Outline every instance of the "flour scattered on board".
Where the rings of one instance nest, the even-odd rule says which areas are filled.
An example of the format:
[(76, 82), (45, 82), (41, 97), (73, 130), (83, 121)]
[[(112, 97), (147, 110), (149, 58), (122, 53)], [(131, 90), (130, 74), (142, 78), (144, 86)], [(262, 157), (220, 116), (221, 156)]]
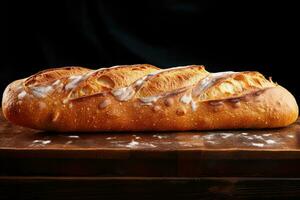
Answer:
[(269, 144), (273, 144), (277, 143), (273, 140), (269, 139), (265, 141), (267, 142), (265, 143)]
[[(263, 148), (264, 147), (275, 147), (275, 146), (279, 147), (284, 141), (281, 140), (280, 136), (276, 134), (269, 133), (257, 134), (259, 133), (254, 134), (245, 132), (237, 133), (230, 133), (219, 132), (215, 133), (209, 133), (205, 135), (201, 136), (202, 137), (204, 141), (203, 142), (209, 146), (217, 147), (222, 146), (222, 148), (226, 147), (227, 148), (238, 147), (242, 148), (255, 147)], [(190, 137), (193, 139), (197, 139), (197, 136), (193, 135), (195, 136)], [(292, 135), (288, 135), (285, 137), (295, 137)]]
[(273, 135), (271, 134), (261, 134), (266, 137)]
[(262, 136), (258, 135), (253, 134), (255, 135), (252, 136), (257, 139), (264, 140), (264, 138)]
[(252, 143), (253, 146), (262, 147), (265, 145), (262, 143)]
[(199, 135), (194, 135), (193, 134), (192, 139), (201, 139), (201, 136)]
[(125, 144), (120, 144), (117, 146), (124, 146), (128, 148), (156, 148), (157, 146), (153, 144), (144, 142), (140, 142), (133, 140), (131, 140), (128, 144), (124, 145)]
[(51, 143), (51, 140), (34, 140), (31, 145), (28, 145), (32, 147), (37, 146), (43, 146)]
[(76, 135), (70, 135), (67, 137), (77, 139), (80, 137)]
[(181, 146), (188, 147), (193, 147), (194, 145), (189, 142), (180, 142), (182, 141), (178, 142)]
[(51, 140), (34, 140), (33, 143), (36, 144), (45, 144), (43, 145), (51, 143)]
[(215, 138), (214, 134), (209, 134), (204, 136), (203, 135), (203, 139), (207, 140), (211, 140)]
[(117, 138), (115, 137), (107, 137), (106, 140), (115, 140)]
[(67, 145), (72, 144), (74, 142), (72, 141), (68, 141), (64, 144)]
[(137, 140), (141, 139), (141, 137), (134, 135), (131, 136), (133, 137)]
[(138, 144), (139, 146), (139, 142), (132, 140), (131, 142), (126, 145), (126, 147), (132, 148), (137, 147)]
[(168, 136), (158, 135), (153, 135), (152, 137), (160, 139), (168, 138)]
[(232, 133), (221, 133), (221, 135), (220, 133), (221, 137), (225, 139), (229, 137), (234, 136), (234, 134)]

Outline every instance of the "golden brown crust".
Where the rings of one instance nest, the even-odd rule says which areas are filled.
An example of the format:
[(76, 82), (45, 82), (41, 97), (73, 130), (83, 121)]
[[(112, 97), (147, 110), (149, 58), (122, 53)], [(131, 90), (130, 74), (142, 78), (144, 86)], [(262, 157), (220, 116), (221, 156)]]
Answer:
[(248, 128), (270, 128), (287, 126), (295, 121), (298, 116), (298, 106), (293, 96), (284, 88), (266, 79), (259, 72), (219, 73), (210, 73), (205, 71), (204, 67), (195, 65), (164, 70), (151, 65), (135, 65), (131, 66), (121, 66), (93, 71), (85, 68), (71, 67), (44, 71), (25, 79), (15, 81), (8, 86), (3, 95), (2, 105), (5, 118), (16, 124), (36, 129), (65, 131), (138, 131), (155, 130), (159, 131), (172, 130), (202, 130)]
[(153, 75), (148, 78), (148, 79), (139, 90), (137, 94), (138, 97), (142, 97), (153, 96), (158, 95), (167, 91), (171, 91), (182, 88), (194, 85), (209, 74), (204, 68), (203, 66), (195, 65), (190, 65), (192, 66), (178, 67), (169, 69)]

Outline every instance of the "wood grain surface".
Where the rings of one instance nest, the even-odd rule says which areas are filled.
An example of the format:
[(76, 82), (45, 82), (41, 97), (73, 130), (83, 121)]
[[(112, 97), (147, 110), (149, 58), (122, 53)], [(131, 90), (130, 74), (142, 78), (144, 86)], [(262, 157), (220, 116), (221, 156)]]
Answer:
[(196, 177), (211, 176), (215, 177), (230, 176), (259, 177), (300, 177), (299, 169), (300, 165), (300, 121), (286, 128), (278, 129), (254, 130), (240, 130), (236, 131), (230, 130), (206, 132), (152, 132), (142, 133), (138, 132), (84, 133), (61, 133), (37, 131), (12, 125), (4, 119), (1, 114), (0, 121), (0, 171), (2, 176), (22, 176), (26, 175), (39, 176), (107, 176), (126, 177), (130, 176), (139, 177)]
[(236, 177), (224, 178), (127, 178), (114, 178), (110, 177), (106, 178), (98, 178), (84, 177), (80, 178), (68, 177), (55, 177), (51, 178), (39, 177), (30, 178), (18, 177), (11, 177), (13, 178), (0, 179), (0, 199), (20, 199), (24, 200), (31, 199), (49, 199), (54, 200), (77, 199), (91, 200), (106, 199), (131, 199), (140, 199), (144, 200), (155, 199), (243, 199), (299, 199), (300, 193), (300, 183), (299, 179), (290, 179), (278, 178), (274, 179), (258, 178), (240, 178)]
[(135, 132), (62, 133), (37, 131), (13, 125), (6, 121), (0, 114), (0, 199), (132, 199), (231, 199), (235, 198), (242, 199), (272, 198), (281, 199), (300, 198), (300, 121), (286, 128), (279, 129), (253, 130), (236, 130), (189, 132), (149, 132), (145, 133)]

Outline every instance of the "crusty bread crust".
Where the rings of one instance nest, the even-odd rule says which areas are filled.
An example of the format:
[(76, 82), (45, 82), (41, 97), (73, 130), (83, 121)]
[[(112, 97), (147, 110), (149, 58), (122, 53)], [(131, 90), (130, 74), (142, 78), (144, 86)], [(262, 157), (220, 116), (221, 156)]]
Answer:
[(282, 87), (264, 78), (259, 72), (239, 72), (209, 73), (201, 66), (194, 65), (163, 70), (151, 65), (142, 64), (138, 65), (117, 66), (110, 68), (97, 70), (75, 67), (62, 68), (43, 71), (26, 79), (14, 81), (4, 91), (2, 103), (4, 115), (7, 119), (16, 124), (27, 127), (44, 130), (67, 131), (159, 131), (176, 130), (174, 131), (250, 128), (266, 128), (283, 127), (295, 122), (298, 117), (298, 106), (292, 94)]

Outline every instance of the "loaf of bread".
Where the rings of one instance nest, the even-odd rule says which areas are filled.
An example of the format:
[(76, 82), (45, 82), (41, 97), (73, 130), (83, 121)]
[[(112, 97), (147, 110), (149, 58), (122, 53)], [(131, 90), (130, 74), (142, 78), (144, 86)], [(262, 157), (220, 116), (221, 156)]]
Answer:
[(15, 124), (35, 129), (61, 131), (169, 131), (227, 129), (250, 128), (265, 128), (284, 127), (294, 122), (298, 117), (298, 107), (294, 97), (291, 93), (271, 80), (267, 80), (260, 72), (229, 72), (210, 73), (202, 66), (194, 65), (164, 69), (160, 69), (154, 66), (146, 64), (116, 66), (95, 70), (79, 67), (69, 67), (49, 69), (38, 73), (27, 78), (13, 82), (4, 90), (2, 105), (4, 116), (10, 121)]

